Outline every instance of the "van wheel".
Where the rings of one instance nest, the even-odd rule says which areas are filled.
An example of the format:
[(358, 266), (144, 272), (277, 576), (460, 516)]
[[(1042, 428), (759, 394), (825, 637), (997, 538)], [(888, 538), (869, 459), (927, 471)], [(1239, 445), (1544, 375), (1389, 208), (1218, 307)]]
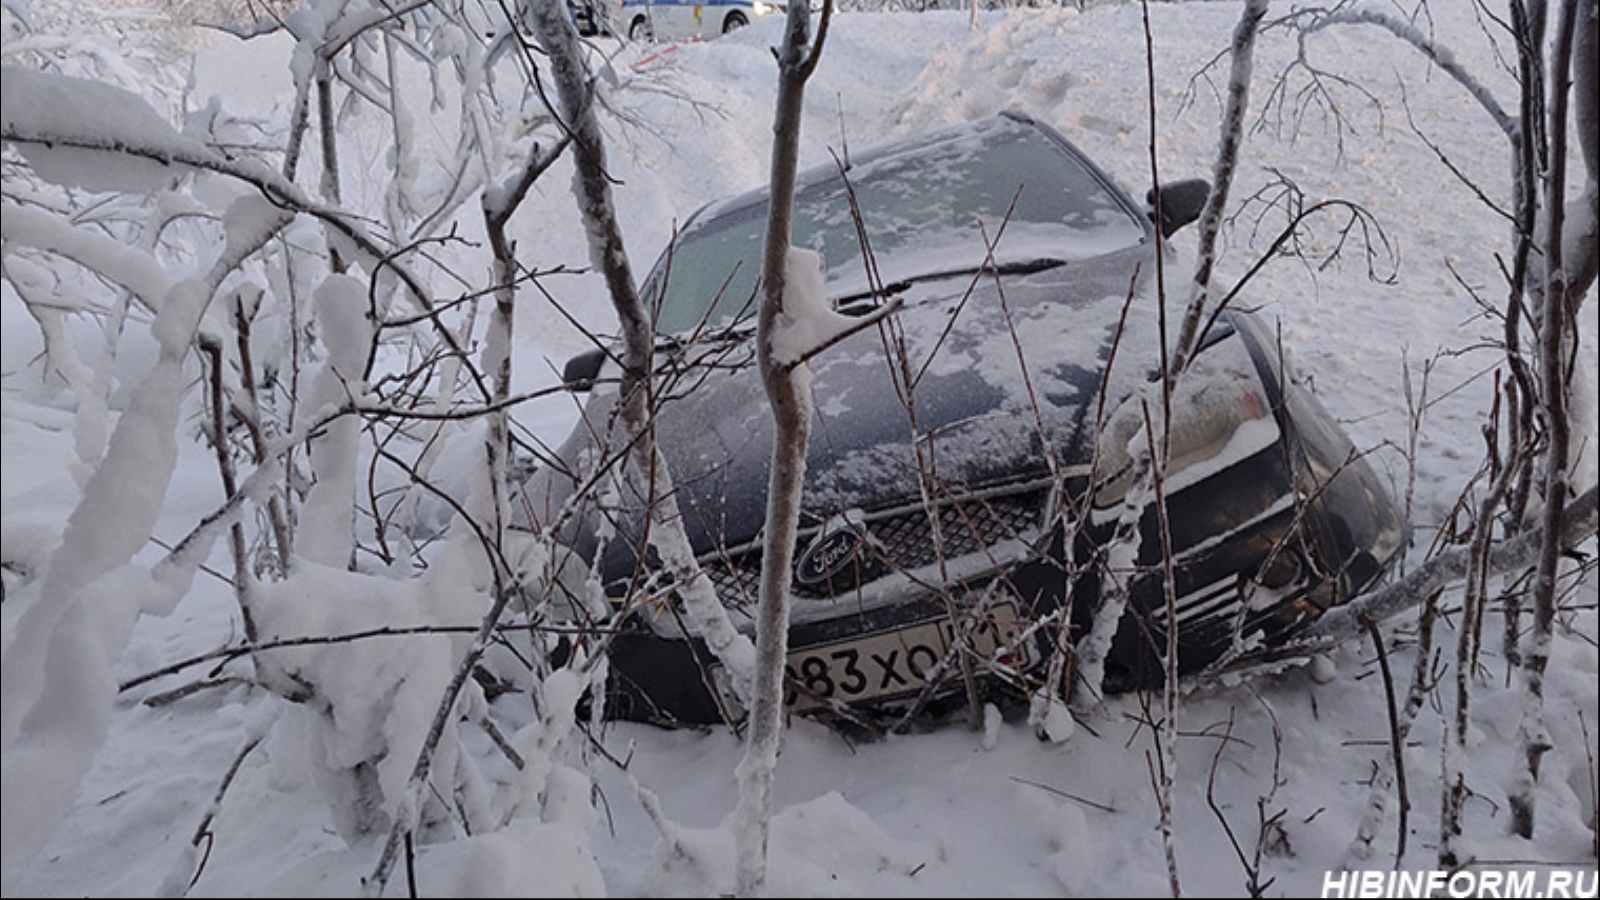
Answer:
[(653, 34), (650, 24), (645, 16), (638, 16), (632, 20), (628, 33), (630, 40), (637, 41), (648, 41), (653, 39)]
[(725, 19), (723, 27), (723, 33), (726, 34), (744, 26), (748, 24), (748, 20), (743, 13), (735, 11), (730, 13)]

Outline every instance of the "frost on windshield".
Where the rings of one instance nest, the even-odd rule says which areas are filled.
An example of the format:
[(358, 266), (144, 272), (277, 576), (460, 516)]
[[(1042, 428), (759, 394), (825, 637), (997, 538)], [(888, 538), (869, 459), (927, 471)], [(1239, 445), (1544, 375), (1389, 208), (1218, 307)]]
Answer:
[[(883, 283), (984, 266), (993, 246), (996, 265), (1044, 259), (1071, 261), (1107, 253), (1143, 241), (1146, 229), (1092, 171), (1049, 136), (1031, 126), (1004, 118), (953, 131), (943, 140), (845, 165), (842, 180), (837, 167), (813, 171), (798, 190), (792, 244), (817, 252), (825, 262), (830, 296), (838, 297), (867, 290), (873, 273)], [(657, 308), (659, 332), (673, 335), (736, 321), (753, 312), (766, 219), (766, 199), (759, 194), (707, 209), (687, 227), (651, 275), (645, 294)]]

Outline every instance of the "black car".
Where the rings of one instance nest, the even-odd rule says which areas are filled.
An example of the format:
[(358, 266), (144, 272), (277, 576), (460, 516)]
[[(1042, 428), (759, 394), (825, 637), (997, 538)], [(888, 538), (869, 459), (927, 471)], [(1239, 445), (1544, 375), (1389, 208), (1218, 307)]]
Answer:
[[(1158, 235), (1194, 220), (1206, 197), (1204, 182), (1171, 186), (1159, 211), (1141, 208), (1056, 130), (1022, 115), (1005, 114), (941, 130), (802, 174), (797, 190), (793, 243), (822, 255), (834, 308), (859, 315), (893, 299), (904, 305), (880, 326), (853, 335), (811, 361), (815, 415), (791, 590), (790, 709), (870, 718), (953, 708), (971, 699), (965, 670), (985, 697), (1027, 696), (1054, 655), (1086, 633), (1108, 576), (1127, 585), (1129, 601), (1105, 662), (1104, 687), (1114, 691), (1160, 685), (1168, 617), (1158, 517), (1145, 489), (1128, 498), (1143, 418), (1135, 413), (1159, 365), (1155, 283)], [(1181, 674), (1248, 662), (1379, 579), (1409, 538), (1385, 487), (1316, 398), (1295, 380), (1273, 335), (1249, 313), (1232, 309), (1215, 318), (1173, 397), (1170, 462), (1164, 473)], [(642, 287), (658, 323), (658, 437), (690, 540), (736, 626), (752, 632), (773, 430), (754, 358), (754, 302), (767, 207), (764, 190), (708, 204), (685, 223)], [(622, 438), (610, 414), (616, 398), (615, 365), (602, 350), (573, 359), (566, 374), (574, 389), (593, 389), (582, 421), (556, 455), (521, 484), (520, 508), (530, 528), (556, 527), (566, 561), (572, 610), (632, 609), (610, 641), (610, 715), (666, 723), (712, 723), (737, 716), (718, 663), (686, 618), (643, 533), (638, 477), (572, 517), (551, 519)], [(1116, 572), (1110, 544), (1125, 505), (1142, 511), (1142, 535)]]

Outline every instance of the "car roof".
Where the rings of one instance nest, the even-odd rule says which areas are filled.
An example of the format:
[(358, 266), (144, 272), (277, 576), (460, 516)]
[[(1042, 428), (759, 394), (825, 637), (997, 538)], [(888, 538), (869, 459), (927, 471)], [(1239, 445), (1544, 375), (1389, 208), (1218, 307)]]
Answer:
[[(1016, 110), (1004, 110), (993, 115), (950, 125), (896, 141), (878, 145), (859, 155), (846, 154), (830, 162), (813, 166), (801, 171), (796, 177), (796, 190), (838, 179), (843, 168), (845, 175), (869, 168), (878, 163), (954, 140), (1007, 128), (1027, 129), (1043, 134), (1080, 162), (1137, 221), (1146, 221), (1144, 214), (1122, 188), (1085, 154), (1060, 132), (1027, 114)], [(684, 232), (693, 227), (694, 223), (764, 202), (771, 191), (766, 184), (739, 194), (707, 202), (685, 220)]]

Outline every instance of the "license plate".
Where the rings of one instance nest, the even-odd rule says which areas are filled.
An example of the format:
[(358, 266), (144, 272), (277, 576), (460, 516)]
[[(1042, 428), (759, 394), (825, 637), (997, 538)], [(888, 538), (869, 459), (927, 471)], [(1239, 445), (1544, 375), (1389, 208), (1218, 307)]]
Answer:
[[(849, 704), (921, 693), (927, 683), (927, 677), (944, 658), (955, 641), (951, 619), (943, 617), (906, 627), (842, 641), (806, 647), (788, 653), (786, 708), (798, 712), (826, 707), (831, 699)], [(1032, 641), (1016, 642), (1026, 625), (1012, 604), (994, 604), (970, 635), (970, 646), (982, 658), (991, 659), (1006, 646), (1024, 657), (1008, 661), (1019, 668), (1028, 668), (1034, 663)]]

